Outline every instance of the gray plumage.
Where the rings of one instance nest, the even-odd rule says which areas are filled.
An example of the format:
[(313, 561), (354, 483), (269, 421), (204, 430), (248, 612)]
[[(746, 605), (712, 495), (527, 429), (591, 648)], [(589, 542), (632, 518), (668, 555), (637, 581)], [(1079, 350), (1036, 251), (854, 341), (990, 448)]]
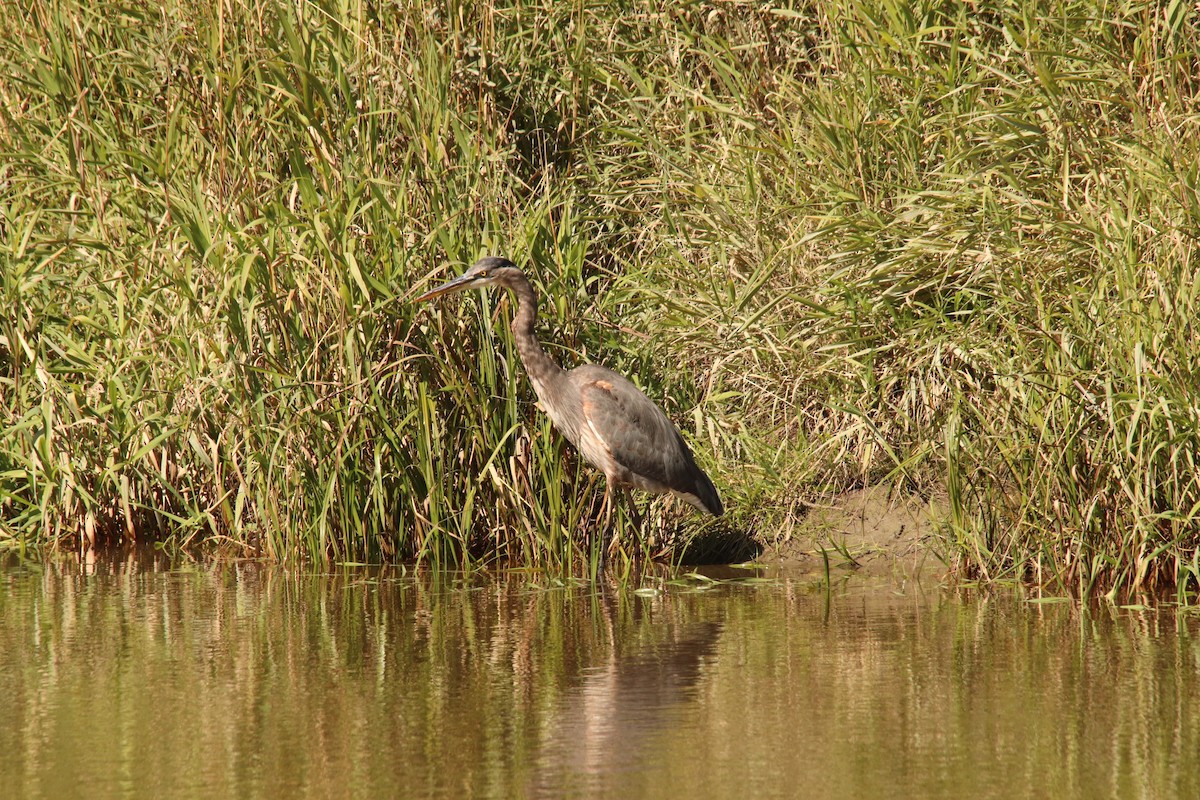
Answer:
[(519, 307), (511, 324), (518, 351), (541, 404), (551, 420), (588, 461), (604, 473), (608, 483), (605, 499), (614, 487), (634, 487), (653, 493), (673, 493), (698, 509), (719, 516), (725, 511), (712, 481), (695, 462), (692, 453), (664, 412), (627, 378), (601, 366), (585, 365), (566, 371), (545, 354), (536, 337), (537, 298), (525, 275), (508, 259), (485, 256), (459, 277), (417, 298), (418, 302), (466, 289), (500, 285), (516, 293)]

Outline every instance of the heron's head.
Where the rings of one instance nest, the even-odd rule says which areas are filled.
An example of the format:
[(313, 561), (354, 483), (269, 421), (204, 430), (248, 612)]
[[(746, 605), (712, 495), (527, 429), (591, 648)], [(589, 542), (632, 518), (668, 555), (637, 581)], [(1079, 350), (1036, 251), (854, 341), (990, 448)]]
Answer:
[(510, 260), (500, 257), (488, 256), (480, 259), (462, 275), (417, 297), (414, 302), (422, 302), (446, 295), (469, 289), (484, 288), (494, 285), (508, 285), (508, 278), (521, 275), (520, 271)]

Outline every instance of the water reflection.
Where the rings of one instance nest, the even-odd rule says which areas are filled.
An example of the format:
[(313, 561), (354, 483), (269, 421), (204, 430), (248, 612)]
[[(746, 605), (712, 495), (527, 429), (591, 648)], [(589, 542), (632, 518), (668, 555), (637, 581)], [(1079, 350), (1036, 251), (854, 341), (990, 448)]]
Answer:
[[(694, 622), (665, 621), (658, 626), (656, 640), (627, 642), (614, 635), (609, 657), (600, 665), (586, 668), (549, 717), (547, 729), (538, 755), (536, 793), (554, 797), (574, 792), (593, 797), (603, 784), (605, 775), (653, 769), (656, 763), (649, 755), (648, 739), (678, 725), (680, 707), (693, 698), (706, 661), (715, 651), (722, 624), (716, 621)], [(611, 631), (616, 627), (613, 622), (614, 602), (600, 604)]]
[(0, 665), (7, 687), (0, 694), (0, 783), (8, 794), (28, 797), (197, 795), (243, 797), (550, 796), (958, 797), (1186, 797), (1200, 794), (1200, 656), (1194, 615), (1030, 604), (1010, 593), (924, 592), (852, 580), (828, 594), (815, 578), (778, 575), (772, 585), (722, 585), (695, 594), (674, 586), (649, 597), (523, 577), (506, 580), (364, 569), (309, 575), (238, 562), (172, 567), (164, 558), (10, 566), (0, 571)]

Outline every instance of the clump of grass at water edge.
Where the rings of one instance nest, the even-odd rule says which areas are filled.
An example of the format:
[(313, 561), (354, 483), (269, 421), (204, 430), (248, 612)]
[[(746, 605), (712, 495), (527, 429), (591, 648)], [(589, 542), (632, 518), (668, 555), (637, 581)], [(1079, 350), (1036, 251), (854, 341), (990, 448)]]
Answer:
[[(1180, 3), (1013, 2), (987, 5), (815, 3), (355, 4), (57, 2), (0, 20), (0, 246), (5, 314), (0, 315), (0, 538), (14, 549), (130, 539), (219, 544), (280, 559), (506, 561), (564, 570), (581, 558), (579, 530), (596, 510), (601, 487), (536, 412), (507, 330), (508, 301), (479, 296), (429, 311), (406, 299), (487, 251), (525, 264), (543, 296), (541, 336), (559, 361), (596, 360), (627, 373), (663, 403), (725, 494), (730, 527), (768, 545), (798, 528), (806, 503), (878, 480), (933, 497), (943, 516), (942, 553), (967, 574), (1053, 582), (1082, 592), (1197, 588), (1200, 502), (1196, 242), (1200, 229), (1197, 11)], [(661, 501), (651, 511), (650, 531), (676, 553), (707, 524)]]

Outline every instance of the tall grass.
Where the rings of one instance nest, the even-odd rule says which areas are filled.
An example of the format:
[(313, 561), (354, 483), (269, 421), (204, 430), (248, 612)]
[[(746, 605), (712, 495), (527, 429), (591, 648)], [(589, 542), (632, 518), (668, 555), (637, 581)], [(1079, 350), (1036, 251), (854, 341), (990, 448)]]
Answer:
[[(600, 488), (534, 409), (507, 331), (508, 301), (481, 296), (426, 311), (406, 299), (484, 252), (506, 253), (527, 266), (544, 297), (542, 335), (561, 361), (598, 360), (629, 373), (665, 405), (726, 494), (733, 527), (767, 540), (790, 529), (810, 499), (885, 478), (942, 499), (949, 549), (966, 570), (990, 577), (1020, 575), (1090, 590), (1196, 585), (1199, 506), (1196, 236), (1200, 226), (1196, 12), (1184, 4), (1019, 1), (985, 4), (691, 2), (347, 3), (93, 4), (61, 0), (0, 21), (0, 247), (6, 315), (0, 316), (0, 500), (5, 540), (17, 546), (126, 537), (222, 542), (278, 557), (508, 559), (549, 567), (571, 563)], [(655, 531), (695, 533), (697, 522), (660, 502), (650, 515)]]

